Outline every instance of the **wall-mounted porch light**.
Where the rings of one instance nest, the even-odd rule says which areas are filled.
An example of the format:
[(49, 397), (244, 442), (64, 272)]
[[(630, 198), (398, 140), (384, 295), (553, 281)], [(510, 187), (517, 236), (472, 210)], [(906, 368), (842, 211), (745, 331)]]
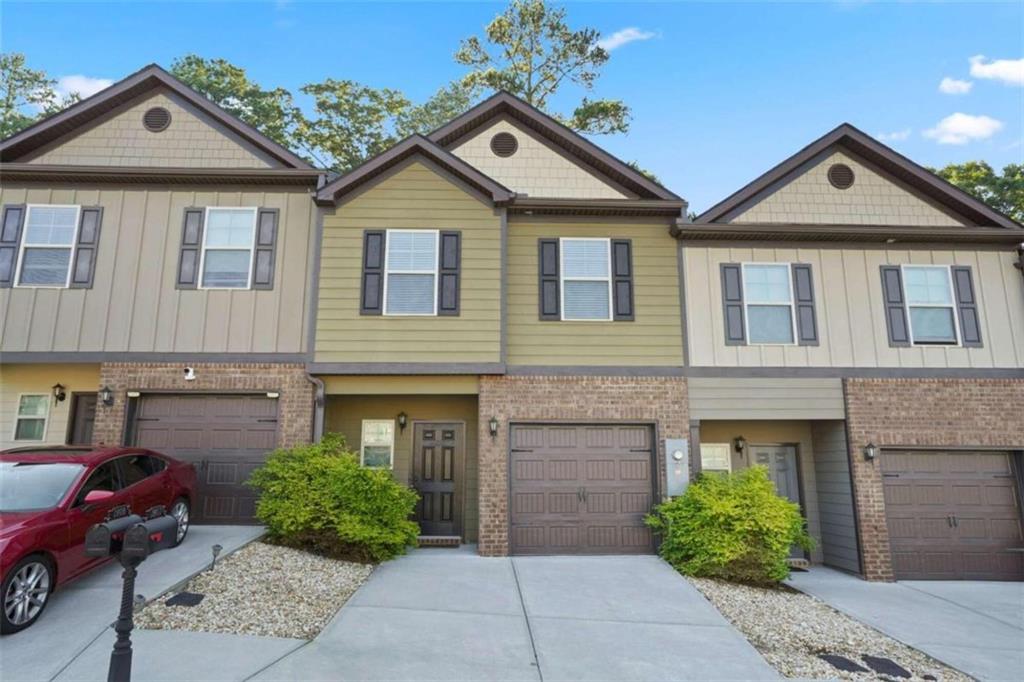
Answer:
[(99, 392), (98, 396), (100, 401), (103, 405), (108, 407), (112, 406), (114, 401), (114, 397), (112, 389), (108, 386), (104, 386)]
[(499, 424), (498, 419), (493, 415), (488, 422), (489, 430), (490, 435), (492, 439), (496, 438), (498, 432)]
[(408, 418), (407, 414), (403, 411), (397, 415), (397, 422), (401, 432), (406, 428), (408, 422)]
[(747, 440), (742, 436), (738, 436), (734, 438), (734, 446), (735, 450), (739, 453), (743, 453), (747, 446)]
[(863, 453), (865, 460), (872, 461), (876, 459), (878, 454), (878, 447), (870, 442), (863, 448)]
[(62, 384), (58, 383), (52, 387), (53, 397), (56, 404), (65, 400), (66, 398), (66, 392), (65, 388)]

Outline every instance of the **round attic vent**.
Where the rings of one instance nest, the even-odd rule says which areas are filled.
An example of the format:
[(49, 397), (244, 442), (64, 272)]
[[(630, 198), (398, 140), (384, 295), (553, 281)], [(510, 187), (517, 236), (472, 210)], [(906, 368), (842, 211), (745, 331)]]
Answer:
[(847, 189), (853, 185), (855, 177), (852, 169), (847, 165), (838, 163), (832, 165), (828, 170), (827, 174), (829, 182), (836, 188), (842, 190)]
[(507, 132), (499, 132), (491, 138), (490, 145), (491, 151), (496, 155), (500, 157), (509, 157), (516, 153), (518, 146), (518, 142), (515, 136)]
[(145, 112), (143, 118), (143, 124), (146, 130), (156, 133), (165, 130), (169, 125), (171, 121), (171, 114), (166, 108), (160, 107), (152, 107)]

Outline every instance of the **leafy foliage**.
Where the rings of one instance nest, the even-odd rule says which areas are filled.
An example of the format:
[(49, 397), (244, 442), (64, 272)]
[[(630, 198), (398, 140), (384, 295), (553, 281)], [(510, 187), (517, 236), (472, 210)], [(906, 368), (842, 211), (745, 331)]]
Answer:
[[(610, 55), (599, 43), (600, 33), (592, 28), (572, 29), (567, 25), (565, 8), (551, 7), (543, 0), (513, 0), (506, 10), (485, 27), (483, 38), (475, 36), (463, 40), (455, 55), (456, 62), (471, 69), (462, 81), (465, 86), (476, 89), (506, 90), (524, 99), (541, 110), (548, 111), (551, 98), (565, 85), (570, 83), (591, 91)], [(626, 132), (629, 128), (630, 116), (629, 108), (619, 100), (598, 99), (594, 100), (585, 97), (569, 116), (551, 114), (576, 131), (596, 134)]]
[(704, 474), (691, 484), (683, 495), (659, 505), (645, 521), (661, 538), (660, 555), (684, 574), (762, 585), (773, 584), (789, 576), (789, 568), (786, 561), (793, 544), (810, 550), (813, 542), (806, 532), (799, 506), (777, 495), (765, 467), (754, 467), (731, 474)]
[(1004, 167), (1001, 175), (997, 174), (989, 164), (983, 161), (970, 161), (960, 164), (950, 164), (941, 169), (928, 169), (940, 177), (979, 199), (993, 208), (1007, 215), (1018, 222), (1024, 222), (1024, 164), (1009, 164)]
[(63, 97), (59, 96), (55, 88), (57, 81), (48, 77), (44, 71), (31, 69), (26, 65), (25, 55), (19, 53), (2, 53), (0, 57), (0, 139), (8, 137), (41, 119), (80, 101), (81, 97), (78, 93), (69, 93)]
[(329, 434), (320, 443), (273, 451), (265, 465), (253, 472), (248, 483), (260, 493), (256, 516), (267, 525), (272, 540), (281, 544), (332, 556), (363, 561), (383, 561), (401, 554), (417, 541), (418, 527), (410, 518), (417, 500), (417, 493), (395, 481), (388, 471), (360, 467), (358, 456), (348, 450), (342, 435)]

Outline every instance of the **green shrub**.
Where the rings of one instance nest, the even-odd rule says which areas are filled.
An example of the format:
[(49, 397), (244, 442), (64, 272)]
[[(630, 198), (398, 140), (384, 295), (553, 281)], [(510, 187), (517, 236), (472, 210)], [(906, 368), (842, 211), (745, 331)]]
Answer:
[(687, 575), (710, 577), (745, 583), (764, 585), (776, 583), (789, 576), (789, 567), (786, 561), (794, 544), (809, 550), (813, 542), (806, 532), (799, 506), (777, 495), (765, 468), (757, 466), (731, 474), (704, 474), (692, 483), (683, 495), (657, 506), (645, 521), (661, 538), (660, 555), (678, 570)]
[(415, 492), (395, 481), (388, 471), (362, 467), (356, 454), (348, 451), (343, 436), (329, 433), (319, 443), (274, 451), (264, 466), (254, 471), (248, 483), (260, 493), (255, 515), (267, 525), (271, 541), (331, 556), (362, 561), (383, 561), (397, 556), (416, 543), (419, 528), (410, 519), (418, 498)]

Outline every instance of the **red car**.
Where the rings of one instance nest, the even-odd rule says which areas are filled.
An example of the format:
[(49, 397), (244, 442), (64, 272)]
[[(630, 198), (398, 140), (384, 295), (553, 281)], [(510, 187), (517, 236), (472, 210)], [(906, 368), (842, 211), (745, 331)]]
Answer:
[(191, 465), (158, 453), (139, 448), (23, 448), (0, 452), (0, 569), (3, 606), (0, 616), (0, 634), (13, 633), (28, 627), (41, 615), (53, 590), (108, 560), (87, 557), (82, 549), (87, 529), (105, 518), (115, 507), (128, 507), (132, 513), (143, 514), (154, 507), (162, 506), (178, 520), (177, 545), (188, 532), (190, 504), (194, 497), (196, 474)]

